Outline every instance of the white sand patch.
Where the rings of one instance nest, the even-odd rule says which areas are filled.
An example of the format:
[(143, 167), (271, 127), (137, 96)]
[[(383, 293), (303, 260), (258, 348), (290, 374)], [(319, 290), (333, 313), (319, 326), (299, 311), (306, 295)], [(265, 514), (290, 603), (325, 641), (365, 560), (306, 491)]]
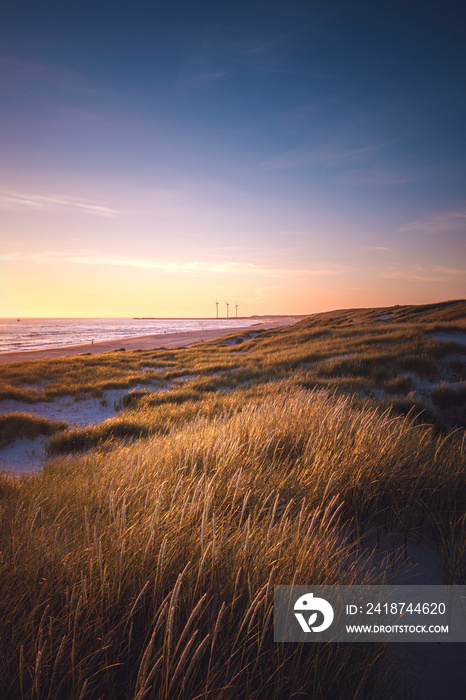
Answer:
[(11, 399), (0, 401), (0, 414), (7, 414), (15, 412), (20, 412), (43, 417), (53, 420), (63, 420), (74, 426), (80, 427), (101, 422), (113, 416), (122, 406), (122, 400), (124, 396), (137, 390), (156, 391), (162, 391), (171, 388), (168, 382), (163, 388), (156, 388), (152, 385), (143, 384), (134, 386), (130, 388), (109, 390), (105, 391), (101, 398), (86, 397), (81, 399), (73, 396), (61, 396), (49, 401), (42, 401), (34, 404), (30, 404)]
[(87, 398), (80, 400), (75, 400), (74, 397), (66, 396), (62, 396), (49, 401), (42, 401), (35, 404), (28, 404), (15, 400), (6, 400), (0, 402), (0, 414), (7, 414), (19, 412), (47, 418), (51, 420), (63, 420), (74, 426), (82, 426), (103, 421), (115, 413), (115, 408), (112, 402), (105, 405), (106, 398)]
[(396, 685), (391, 695), (391, 700), (406, 700), (412, 698), (422, 700), (438, 700), (442, 698), (453, 700), (459, 700), (465, 698), (466, 680), (465, 649), (464, 644), (458, 643), (422, 642), (424, 643), (390, 643), (384, 661), (384, 666), (391, 669), (397, 679)]
[(376, 533), (372, 533), (365, 538), (365, 552), (368, 556), (367, 563), (367, 570), (376, 575), (380, 575), (387, 570), (388, 575), (387, 584), (394, 585), (443, 585), (445, 576), (443, 566), (442, 554), (431, 542), (423, 540), (419, 541), (410, 537), (406, 539), (399, 533), (384, 535), (377, 540)]
[(261, 334), (259, 331), (253, 331), (232, 337), (231, 337), (216, 343), (210, 343), (213, 345), (229, 346), (240, 345), (244, 342), (246, 342), (256, 337)]
[(375, 320), (386, 321), (390, 318), (394, 316), (394, 313), (388, 313), (386, 314), (382, 314), (376, 317), (375, 316)]
[(416, 373), (410, 373), (409, 376), (411, 377), (413, 384), (412, 394), (413, 392), (416, 398), (425, 398), (430, 399), (431, 394), (435, 386), (438, 382), (429, 380), (427, 377), (421, 377)]
[(413, 396), (413, 398), (418, 398), (430, 401), (433, 390), (441, 387), (443, 384), (454, 390), (464, 388), (465, 382), (461, 380), (457, 380), (457, 376), (454, 371), (444, 365), (442, 368), (439, 368), (439, 377), (432, 381), (425, 377), (421, 377), (415, 373), (409, 373), (413, 383), (413, 389), (407, 394)]
[[(245, 353), (249, 352), (253, 345), (247, 342), (262, 334), (259, 332), (251, 332), (247, 334), (242, 336), (236, 336), (235, 338), (231, 338), (224, 342), (219, 344), (225, 346), (236, 346), (235, 352)], [(241, 340), (244, 342), (237, 342)]]
[(28, 390), (37, 391), (38, 392), (47, 387), (50, 382), (49, 380), (42, 380), (42, 381), (34, 383), (22, 383), (21, 386), (24, 389)]
[[(465, 697), (466, 675), (464, 644), (422, 642), (424, 643), (390, 643), (384, 661), (384, 666), (394, 672), (397, 679), (391, 696), (392, 700), (406, 700), (406, 698), (418, 698), (424, 700), (437, 700), (441, 698), (459, 699)], [(408, 539), (406, 547), (402, 535), (385, 537), (371, 556), (372, 563), (380, 567), (384, 557), (390, 556), (390, 548), (393, 557), (397, 562), (397, 570), (392, 580), (386, 582), (392, 585), (440, 585), (458, 583), (449, 580), (445, 573), (441, 552), (430, 542)]]
[(446, 342), (451, 341), (457, 342), (466, 345), (466, 332), (458, 331), (458, 332), (449, 333), (443, 332), (435, 333), (431, 336), (438, 340)]
[(386, 391), (383, 389), (372, 389), (370, 393), (370, 395), (378, 399), (378, 400), (382, 400), (386, 398), (387, 396)]
[[(390, 643), (383, 661), (383, 668), (395, 676), (390, 697), (394, 700), (404, 700), (417, 698), (424, 700), (437, 700), (441, 698), (450, 698), (454, 700), (465, 697), (466, 673), (464, 644), (448, 643)], [(401, 533), (387, 534), (378, 538), (374, 531), (365, 538), (363, 553), (366, 559), (365, 571), (375, 577), (384, 577), (384, 585), (441, 585), (459, 583), (450, 581), (446, 575), (441, 550), (427, 539), (404, 538)]]
[[(71, 396), (61, 396), (47, 402), (39, 402), (35, 404), (29, 404), (9, 399), (0, 402), (0, 414), (8, 414), (16, 412), (26, 413), (43, 417), (53, 420), (64, 420), (72, 427), (83, 427), (87, 425), (99, 423), (115, 415), (122, 407), (122, 401), (123, 397), (137, 390), (162, 391), (171, 387), (168, 382), (164, 387), (155, 389), (152, 385), (138, 385), (123, 389), (107, 390), (101, 398), (88, 397), (77, 400)], [(12, 443), (0, 450), (0, 469), (18, 474), (38, 470), (42, 468), (45, 457), (45, 448), (48, 438), (40, 437), (33, 440), (23, 438)]]
[(24, 438), (8, 445), (0, 450), (0, 470), (10, 473), (19, 474), (24, 474), (40, 470), (46, 457), (44, 449), (47, 439), (42, 437), (31, 440)]
[(229, 346), (238, 345), (245, 341), (249, 340), (251, 338), (244, 336), (236, 336), (228, 339), (218, 344), (224, 346)]

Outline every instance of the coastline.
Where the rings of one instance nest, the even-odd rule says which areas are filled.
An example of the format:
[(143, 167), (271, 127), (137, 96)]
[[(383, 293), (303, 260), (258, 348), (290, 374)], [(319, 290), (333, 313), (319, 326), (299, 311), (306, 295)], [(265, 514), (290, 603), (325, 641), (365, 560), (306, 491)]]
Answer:
[(218, 338), (235, 333), (239, 334), (257, 330), (265, 330), (292, 325), (307, 316), (284, 316), (282, 317), (274, 317), (243, 327), (229, 327), (173, 333), (133, 336), (76, 345), (63, 346), (33, 350), (11, 351), (0, 354), (0, 364), (39, 359), (55, 358), (85, 353), (98, 354), (122, 348), (126, 350), (147, 349), (154, 349), (162, 347), (182, 347), (206, 341), (211, 341)]

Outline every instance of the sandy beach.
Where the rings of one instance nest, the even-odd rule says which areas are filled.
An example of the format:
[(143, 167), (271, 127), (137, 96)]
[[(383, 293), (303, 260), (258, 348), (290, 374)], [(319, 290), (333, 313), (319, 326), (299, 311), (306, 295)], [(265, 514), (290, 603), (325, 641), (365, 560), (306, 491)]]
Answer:
[(6, 363), (38, 359), (53, 358), (84, 353), (98, 354), (122, 348), (126, 350), (145, 349), (164, 347), (181, 347), (206, 341), (211, 341), (217, 338), (234, 333), (240, 335), (246, 332), (289, 326), (305, 317), (291, 316), (266, 318), (252, 325), (241, 327), (228, 327), (227, 325), (223, 328), (175, 333), (142, 335), (83, 344), (36, 350), (5, 352), (0, 354), (0, 364)]

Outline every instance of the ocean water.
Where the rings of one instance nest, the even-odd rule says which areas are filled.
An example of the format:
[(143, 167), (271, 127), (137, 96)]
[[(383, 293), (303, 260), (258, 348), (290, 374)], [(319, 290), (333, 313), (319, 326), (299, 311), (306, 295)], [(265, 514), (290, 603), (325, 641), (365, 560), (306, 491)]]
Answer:
[(257, 323), (257, 319), (156, 319), (78, 318), (74, 319), (58, 318), (32, 319), (0, 319), (0, 352), (43, 349), (143, 335), (225, 328), (245, 327)]

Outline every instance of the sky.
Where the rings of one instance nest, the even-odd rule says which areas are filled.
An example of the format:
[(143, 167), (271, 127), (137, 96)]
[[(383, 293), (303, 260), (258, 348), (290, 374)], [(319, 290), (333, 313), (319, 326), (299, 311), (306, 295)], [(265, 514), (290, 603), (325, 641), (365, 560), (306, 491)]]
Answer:
[(238, 303), (238, 314), (305, 314), (340, 308), (429, 303), (466, 297), (466, 13), (457, 2), (438, 3), (399, 1), (358, 2), (249, 0), (245, 2), (78, 0), (67, 2), (3, 0), (0, 11), (0, 317), (210, 317)]

